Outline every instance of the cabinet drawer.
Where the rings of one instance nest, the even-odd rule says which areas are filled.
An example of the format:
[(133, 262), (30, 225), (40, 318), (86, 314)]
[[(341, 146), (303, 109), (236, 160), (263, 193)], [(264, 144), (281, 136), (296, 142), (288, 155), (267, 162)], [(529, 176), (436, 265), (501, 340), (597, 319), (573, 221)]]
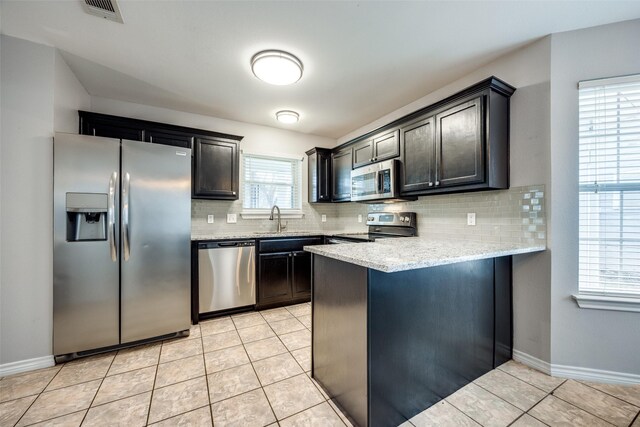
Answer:
[(290, 238), (259, 240), (259, 252), (262, 253), (286, 252), (293, 251), (302, 251), (304, 246), (318, 245), (323, 243), (323, 237), (311, 237), (307, 238)]

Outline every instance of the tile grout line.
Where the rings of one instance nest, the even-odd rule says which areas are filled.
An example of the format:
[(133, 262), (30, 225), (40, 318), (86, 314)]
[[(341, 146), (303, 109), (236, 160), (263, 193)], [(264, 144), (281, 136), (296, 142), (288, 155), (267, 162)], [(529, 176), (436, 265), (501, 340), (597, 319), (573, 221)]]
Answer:
[(560, 400), (572, 406), (605, 422), (611, 425), (615, 425), (613, 423), (605, 419), (598, 415), (594, 414), (588, 410), (580, 407), (554, 394), (552, 396), (555, 398)]
[(640, 411), (640, 407), (637, 405), (633, 403), (628, 401), (621, 397), (617, 396), (605, 391), (601, 390), (586, 383), (581, 380), (574, 380), (577, 382), (592, 389), (605, 394), (611, 397), (615, 398), (635, 407)]
[[(506, 400), (505, 399), (479, 384), (478, 384), (474, 381), (470, 382), (480, 388), (491, 394), (506, 403), (507, 403), (522, 412), (523, 414), (528, 412), (528, 411), (539, 403), (547, 397), (550, 393), (548, 393), (541, 399), (535, 402), (529, 409), (525, 410), (521, 409), (514, 404)], [(521, 414), (518, 418), (522, 416), (522, 414)]]
[[(27, 408), (24, 412), (15, 423), (14, 425), (17, 425), (27, 413), (35, 403), (45, 391), (46, 389), (51, 383), (55, 377), (59, 374), (62, 369), (66, 364), (64, 362), (60, 368), (47, 383), (42, 390), (42, 391), (39, 392), (34, 400)], [(12, 400), (16, 400), (18, 399), (14, 399)]]
[(154, 378), (152, 386), (151, 394), (149, 402), (149, 407), (147, 411), (147, 415), (145, 423), (145, 426), (149, 424), (150, 413), (152, 405), (154, 394), (155, 396), (155, 386), (157, 378), (158, 371), (158, 367), (162, 352), (162, 345), (161, 345), (159, 350), (157, 362), (155, 366), (155, 371)]
[(97, 395), (108, 373), (112, 366), (119, 351), (114, 354), (105, 373), (101, 380), (99, 385), (95, 392), (93, 397), (86, 411), (80, 424), (84, 423), (90, 409), (91, 409)]
[(211, 400), (211, 390), (209, 384), (209, 374), (207, 369), (204, 348), (204, 343), (202, 334), (202, 330), (200, 327), (200, 343), (202, 350), (202, 363), (204, 364), (205, 378), (206, 385), (207, 389), (207, 396), (209, 413), (211, 418), (211, 425), (213, 426), (214, 421), (212, 405)]
[(553, 378), (557, 378), (562, 380), (562, 382), (556, 386), (550, 391), (545, 390), (538, 386), (530, 382), (518, 377), (515, 375), (502, 369), (501, 370), (501, 365), (493, 369), (495, 370), (499, 370), (504, 373), (512, 377), (532, 386), (548, 394), (550, 394), (567, 381), (564, 379), (557, 377), (553, 377), (549, 375), (543, 373), (532, 368), (528, 368), (533, 370), (537, 373)]
[[(269, 406), (276, 423), (279, 426), (278, 418), (273, 408), (272, 404), (267, 395), (261, 380), (257, 373), (254, 365), (250, 358), (244, 343), (241, 338), (242, 345), (254, 373), (260, 385), (260, 389), (266, 400)], [(266, 323), (269, 328), (275, 333), (269, 324), (264, 317), (260, 314), (263, 319)], [(236, 326), (236, 332), (238, 332), (238, 328)], [(235, 327), (235, 322), (234, 325)]]

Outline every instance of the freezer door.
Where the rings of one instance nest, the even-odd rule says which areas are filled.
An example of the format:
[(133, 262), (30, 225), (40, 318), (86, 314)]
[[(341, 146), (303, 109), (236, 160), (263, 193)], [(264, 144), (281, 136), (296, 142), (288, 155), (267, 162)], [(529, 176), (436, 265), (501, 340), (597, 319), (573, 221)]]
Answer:
[(121, 247), (122, 251), (121, 274), (121, 342), (126, 343), (189, 329), (190, 325), (190, 243), (191, 221), (191, 150), (183, 148), (134, 141), (122, 140)]
[(62, 355), (119, 344), (119, 287), (118, 236), (119, 162), (120, 140), (70, 134), (56, 133), (54, 140), (54, 206), (53, 291), (53, 355)]

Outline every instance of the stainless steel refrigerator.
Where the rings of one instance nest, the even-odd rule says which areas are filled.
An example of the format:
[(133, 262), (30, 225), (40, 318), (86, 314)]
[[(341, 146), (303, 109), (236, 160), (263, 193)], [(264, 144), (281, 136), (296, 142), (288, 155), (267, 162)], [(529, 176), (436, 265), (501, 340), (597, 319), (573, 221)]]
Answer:
[(67, 357), (183, 331), (190, 328), (190, 280), (191, 154), (189, 149), (134, 141), (69, 134), (57, 133), (54, 139), (54, 275), (53, 281), (54, 355)]

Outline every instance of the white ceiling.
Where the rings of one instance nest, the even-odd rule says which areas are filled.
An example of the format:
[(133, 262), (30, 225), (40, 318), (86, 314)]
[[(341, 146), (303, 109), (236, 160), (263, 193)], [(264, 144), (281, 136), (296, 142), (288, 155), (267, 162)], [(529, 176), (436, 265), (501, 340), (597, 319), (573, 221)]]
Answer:
[[(118, 0), (125, 25), (104, 20), (84, 13), (79, 0), (51, 1), (4, 1), (1, 8), (2, 33), (58, 47), (90, 95), (106, 97), (337, 138), (427, 94), (506, 53), (551, 33), (640, 18), (640, 1), (352, 1), (142, 1)], [(271, 86), (256, 79), (250, 71), (249, 60), (254, 53), (265, 49), (287, 50), (302, 59), (305, 68), (303, 79), (291, 86)], [(293, 109), (300, 113), (301, 121), (294, 125), (282, 125), (275, 121), (274, 114), (279, 109)]]

